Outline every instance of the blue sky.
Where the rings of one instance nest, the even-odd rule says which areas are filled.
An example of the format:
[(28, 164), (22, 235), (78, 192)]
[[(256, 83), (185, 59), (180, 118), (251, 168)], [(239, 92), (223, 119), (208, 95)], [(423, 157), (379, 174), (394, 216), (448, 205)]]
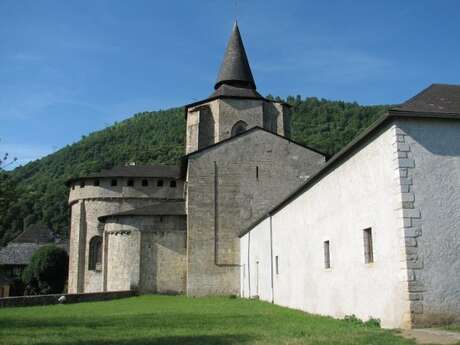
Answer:
[(137, 112), (180, 106), (207, 97), (211, 92), (236, 13), (258, 89), (262, 94), (315, 96), (335, 100), (355, 101), (364, 104), (400, 103), (433, 82), (460, 84), (460, 0), (361, 1), (357, 0), (314, 1), (300, 0), (239, 0), (237, 7), (234, 0), (143, 1), (131, 0), (52, 1), (0, 0), (0, 152), (8, 151), (22, 163), (41, 157), (78, 140), (84, 135), (126, 118)]

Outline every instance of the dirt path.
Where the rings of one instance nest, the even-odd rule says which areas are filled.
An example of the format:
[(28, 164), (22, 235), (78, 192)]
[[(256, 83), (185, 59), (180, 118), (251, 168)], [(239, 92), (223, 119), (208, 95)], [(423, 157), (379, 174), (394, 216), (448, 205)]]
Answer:
[(431, 328), (425, 329), (418, 329), (406, 330), (402, 331), (401, 335), (406, 338), (410, 339), (414, 339), (419, 344), (434, 344), (439, 345), (460, 344), (460, 333), (443, 330), (439, 329)]

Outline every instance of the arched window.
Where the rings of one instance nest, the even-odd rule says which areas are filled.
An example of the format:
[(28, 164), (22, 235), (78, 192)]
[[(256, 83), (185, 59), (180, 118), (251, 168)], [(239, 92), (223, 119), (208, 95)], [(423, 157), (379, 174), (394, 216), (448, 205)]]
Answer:
[(234, 136), (239, 134), (245, 131), (246, 131), (248, 126), (246, 122), (242, 121), (238, 121), (233, 127), (231, 131), (231, 136)]
[(102, 266), (102, 237), (100, 236), (95, 236), (90, 240), (89, 247), (89, 265), (88, 270), (100, 271)]

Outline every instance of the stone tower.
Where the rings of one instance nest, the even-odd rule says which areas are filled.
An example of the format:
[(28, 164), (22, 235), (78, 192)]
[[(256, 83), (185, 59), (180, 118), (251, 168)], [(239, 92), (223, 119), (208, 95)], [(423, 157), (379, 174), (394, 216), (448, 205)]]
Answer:
[(215, 85), (215, 91), (206, 99), (186, 106), (187, 124), (186, 149), (187, 154), (221, 141), (241, 132), (256, 126), (264, 128), (275, 133), (289, 138), (290, 130), (289, 125), (290, 121), (289, 106), (284, 103), (267, 100), (258, 93), (241, 37), (237, 23), (235, 23)]

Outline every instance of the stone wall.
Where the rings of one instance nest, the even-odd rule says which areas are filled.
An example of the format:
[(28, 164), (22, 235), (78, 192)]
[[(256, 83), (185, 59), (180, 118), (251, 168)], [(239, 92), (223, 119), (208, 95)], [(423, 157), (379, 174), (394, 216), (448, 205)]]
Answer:
[(222, 98), (187, 109), (187, 120), (186, 153), (188, 154), (202, 148), (206, 147), (230, 137), (233, 126), (239, 121), (243, 121), (248, 125), (247, 129), (257, 126), (264, 128), (270, 131), (286, 137), (290, 137), (290, 113), (289, 108), (286, 104), (259, 99), (242, 99)]
[[(157, 179), (148, 179), (149, 185), (145, 187), (141, 185), (142, 178), (134, 178), (134, 187), (127, 187), (127, 178), (118, 178), (117, 186), (110, 186), (111, 178), (104, 179), (100, 178), (100, 186), (94, 186), (93, 179), (86, 180), (83, 188), (77, 183), (71, 188), (69, 199), (71, 206), (71, 219), (69, 253), (69, 276), (68, 293), (95, 292), (104, 291), (104, 272), (88, 270), (89, 252), (89, 242), (95, 236), (103, 236), (104, 227), (97, 218), (101, 216), (146, 206), (157, 200), (178, 200), (184, 198), (184, 181), (177, 179), (175, 188), (169, 186), (170, 179), (163, 178), (164, 183), (162, 187), (156, 185)], [(105, 250), (102, 257), (104, 262), (106, 252)], [(107, 248), (107, 244), (103, 243), (103, 247)], [(130, 289), (126, 287), (117, 289)]]
[(108, 249), (107, 260), (105, 264), (107, 277), (107, 290), (112, 290), (136, 289), (141, 292), (151, 292), (176, 294), (184, 292), (186, 272), (185, 262), (186, 246), (186, 216), (137, 216), (135, 217), (121, 217), (117, 219), (109, 219), (105, 229), (108, 240)]
[(65, 296), (65, 303), (68, 304), (73, 303), (88, 302), (103, 301), (137, 296), (135, 291), (117, 291), (115, 292), (103, 292), (93, 293), (71, 294), (58, 294), (44, 295), (26, 296), (14, 297), (0, 298), (0, 308), (11, 307), (19, 307), (43, 305), (59, 304), (58, 299), (63, 296)]
[(224, 144), (191, 156), (189, 160), (187, 202), (188, 217), (187, 242), (188, 257), (187, 270), (187, 291), (188, 295), (229, 294), (238, 294), (240, 271), (238, 233), (267, 212), (291, 192), (296, 189), (324, 163), (324, 156), (260, 129), (240, 136)]

